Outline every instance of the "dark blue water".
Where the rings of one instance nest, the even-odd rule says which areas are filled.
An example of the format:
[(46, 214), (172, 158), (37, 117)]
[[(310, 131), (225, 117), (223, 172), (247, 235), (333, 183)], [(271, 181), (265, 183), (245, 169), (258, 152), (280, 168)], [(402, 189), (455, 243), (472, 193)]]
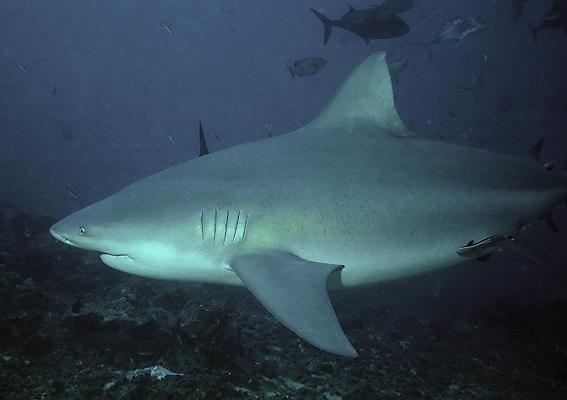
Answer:
[[(565, 283), (567, 260), (565, 234), (554, 234), (542, 223), (533, 234), (547, 251), (550, 264), (540, 268), (511, 254), (499, 254), (486, 263), (471, 263), (421, 278), (331, 295), (346, 333), (362, 355), (358, 360), (346, 360), (323, 353), (289, 333), (243, 289), (150, 281), (121, 274), (104, 267), (96, 255), (57, 244), (46, 232), (52, 222), (110, 194), (137, 179), (199, 155), (198, 122), (203, 121), (211, 152), (299, 128), (316, 116), (352, 68), (374, 51), (385, 50), (389, 60), (408, 59), (393, 90), (402, 119), (422, 136), (514, 154), (524, 154), (541, 137), (546, 138), (541, 158), (560, 169), (567, 154), (567, 36), (562, 29), (540, 29), (535, 39), (532, 28), (544, 25), (554, 1), (532, 0), (520, 3), (509, 0), (417, 0), (411, 9), (398, 15), (411, 27), (407, 34), (392, 39), (372, 40), (367, 44), (353, 33), (335, 27), (327, 44), (323, 46), (323, 25), (309, 9), (314, 8), (335, 20), (349, 10), (343, 1), (133, 1), (42, 1), (3, 0), (0, 4), (0, 397), (8, 399), (71, 398), (215, 398), (412, 399), (565, 398), (567, 363)], [(446, 22), (473, 16), (483, 27), (460, 41), (434, 41)], [(303, 57), (323, 57), (328, 63), (317, 73), (292, 78), (287, 67)], [(158, 365), (185, 375), (158, 379), (137, 370)], [(560, 230), (567, 230), (564, 207), (553, 212)], [(358, 9), (378, 4), (358, 1), (350, 3)], [(564, 0), (554, 6), (565, 9)]]

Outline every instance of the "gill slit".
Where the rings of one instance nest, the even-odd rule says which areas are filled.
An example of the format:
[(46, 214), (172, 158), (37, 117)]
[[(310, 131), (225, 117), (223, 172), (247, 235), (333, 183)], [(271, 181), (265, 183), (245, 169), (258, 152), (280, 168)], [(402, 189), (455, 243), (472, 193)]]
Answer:
[(235, 225), (232, 241), (233, 245), (234, 244), (236, 236), (238, 226), (239, 222), (240, 216), (241, 211), (239, 209), (238, 212)]
[(216, 238), (217, 222), (217, 209), (215, 206), (214, 211), (214, 219), (213, 236), (213, 246), (216, 242)]
[(247, 227), (247, 225), (249, 214), (246, 214), (243, 230), (242, 239), (241, 238), (242, 242), (245, 238)]
[(204, 211), (202, 208), (201, 213), (200, 223), (201, 233), (201, 244), (205, 243), (204, 242)]
[(226, 213), (225, 224), (224, 233), (223, 242), (223, 246), (225, 246), (227, 233), (228, 227), (229, 210), (227, 208)]

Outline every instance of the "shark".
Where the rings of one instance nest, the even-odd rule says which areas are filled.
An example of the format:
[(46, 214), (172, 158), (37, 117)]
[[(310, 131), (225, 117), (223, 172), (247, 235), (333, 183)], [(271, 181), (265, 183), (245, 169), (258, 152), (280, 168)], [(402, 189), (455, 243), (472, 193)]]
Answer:
[(567, 198), (567, 176), (563, 171), (546, 169), (530, 156), (514, 156), (421, 137), (407, 127), (397, 113), (385, 52), (371, 54), (355, 68), (323, 111), (309, 123), (289, 133), (212, 152), (148, 176), (60, 220), (49, 229), (54, 238), (68, 245), (99, 252), (103, 263), (118, 270), (149, 278), (203, 282), (246, 287), (283, 325), (319, 349), (344, 357), (358, 357), (358, 353), (341, 327), (329, 297), (329, 291), (399, 279), (487, 256), (501, 250), (516, 252), (543, 263), (542, 257), (522, 240), (516, 240), (526, 225), (547, 216), (555, 205)]

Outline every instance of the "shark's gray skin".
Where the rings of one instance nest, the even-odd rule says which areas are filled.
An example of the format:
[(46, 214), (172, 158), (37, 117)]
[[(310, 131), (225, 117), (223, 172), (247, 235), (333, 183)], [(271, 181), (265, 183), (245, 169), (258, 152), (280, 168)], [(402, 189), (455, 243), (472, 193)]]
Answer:
[(373, 54), (357, 67), (322, 113), (309, 124), (290, 133), (218, 151), (178, 165), (141, 180), (55, 224), (50, 231), (55, 238), (70, 245), (101, 252), (102, 261), (115, 269), (147, 277), (245, 286), (285, 325), (314, 345), (332, 353), (353, 357), (357, 354), (340, 327), (325, 289), (355, 287), (418, 274), (466, 261), (471, 253), (467, 248), (463, 257), (456, 252), (464, 246), (497, 235), (513, 235), (523, 224), (547, 215), (555, 204), (567, 196), (567, 178), (562, 172), (545, 170), (533, 158), (512, 156), (418, 137), (405, 126), (396, 112), (385, 53)]

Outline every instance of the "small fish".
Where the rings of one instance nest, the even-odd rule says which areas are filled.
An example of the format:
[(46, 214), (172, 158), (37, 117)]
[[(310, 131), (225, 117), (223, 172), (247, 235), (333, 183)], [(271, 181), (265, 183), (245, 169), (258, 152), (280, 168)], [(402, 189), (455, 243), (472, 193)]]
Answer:
[(20, 70), (25, 74), (27, 75), (28, 73), (28, 71), (22, 64), (18, 63), (17, 65)]
[(425, 48), (430, 58), (432, 58), (431, 45), (437, 43), (444, 41), (457, 41), (456, 45), (457, 47), (465, 37), (473, 33), (480, 31), (483, 27), (483, 26), (478, 20), (473, 17), (462, 17), (445, 23), (435, 39), (427, 42), (416, 42), (416, 44)]
[(467, 36), (473, 33), (480, 31), (484, 26), (478, 22), (478, 20), (473, 17), (464, 17), (462, 18), (458, 18), (452, 21), (447, 22), (442, 28), (438, 36), (437, 41), (457, 41), (457, 45)]
[(306, 57), (301, 59), (294, 62), (292, 66), (287, 66), (288, 69), (292, 77), (299, 76), (304, 76), (314, 74), (320, 71), (327, 63), (325, 59), (318, 57)]
[(349, 10), (338, 20), (332, 20), (315, 9), (310, 10), (323, 22), (324, 32), (324, 39), (323, 44), (327, 43), (330, 37), (333, 27), (339, 27), (360, 36), (368, 45), (370, 39), (383, 39), (399, 37), (409, 32), (409, 26), (399, 17), (395, 14), (406, 11), (413, 6), (413, 1), (405, 0), (387, 0), (382, 6), (373, 6), (368, 8), (356, 9), (349, 4)]
[(161, 26), (172, 36), (174, 36), (174, 32), (172, 28), (166, 24), (164, 23), (162, 23)]
[(66, 187), (65, 186), (67, 192), (74, 198), (78, 198), (78, 196), (73, 187), (71, 184), (67, 184)]
[(173, 145), (175, 142), (174, 138), (170, 135), (168, 135), (168, 138)]
[(160, 365), (156, 365), (156, 366), (137, 369), (129, 372), (126, 377), (130, 381), (137, 376), (146, 374), (158, 380), (161, 380), (168, 376), (185, 376), (181, 373), (174, 372)]
[(403, 59), (398, 59), (388, 63), (389, 71), (390, 71), (391, 79), (393, 82), (398, 83), (401, 72), (407, 67), (408, 63), (409, 62), (407, 58), (401, 58)]
[(53, 86), (51, 93), (53, 95), (55, 95), (57, 92), (57, 86)]

